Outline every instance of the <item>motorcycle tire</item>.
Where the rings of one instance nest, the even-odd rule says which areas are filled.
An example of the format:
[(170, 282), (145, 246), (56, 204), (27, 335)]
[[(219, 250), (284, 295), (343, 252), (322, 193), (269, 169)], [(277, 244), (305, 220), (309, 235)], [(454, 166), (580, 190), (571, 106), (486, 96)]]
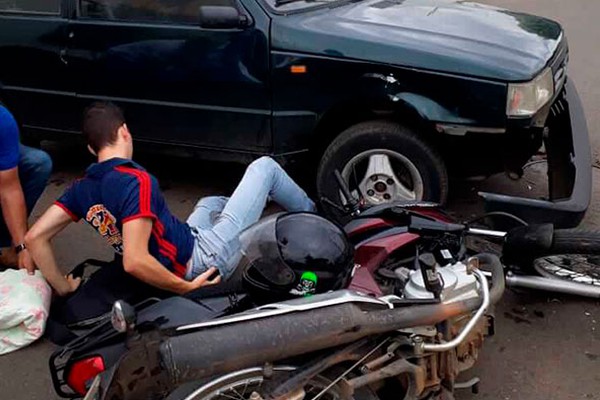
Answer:
[(596, 231), (589, 231), (578, 229), (566, 229), (564, 230), (555, 230), (552, 245), (545, 255), (539, 257), (534, 260), (533, 265), (537, 273), (545, 277), (566, 280), (587, 286), (592, 285), (597, 287), (600, 294), (600, 232)]
[[(234, 372), (213, 380), (206, 382), (200, 387), (183, 397), (177, 397), (183, 400), (227, 400), (233, 397), (240, 400), (249, 400), (253, 391), (261, 386), (264, 379), (264, 372), (263, 368), (252, 368)], [(331, 381), (323, 376), (317, 375), (308, 382), (306, 387), (309, 387), (305, 399), (310, 400), (309, 394), (314, 391), (314, 395), (330, 385)], [(340, 386), (336, 384), (331, 386), (321, 398), (332, 400), (343, 400), (343, 392)], [(280, 366), (273, 369), (274, 375), (285, 373), (294, 370), (294, 367)], [(351, 400), (360, 400), (353, 397)], [(231, 390), (231, 394), (227, 393)]]

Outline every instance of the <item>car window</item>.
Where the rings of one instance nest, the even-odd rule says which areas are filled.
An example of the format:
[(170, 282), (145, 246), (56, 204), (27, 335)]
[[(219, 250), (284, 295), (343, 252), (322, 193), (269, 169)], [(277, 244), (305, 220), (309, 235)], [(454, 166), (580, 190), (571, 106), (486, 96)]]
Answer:
[(34, 13), (55, 14), (60, 14), (60, 6), (61, 0), (0, 0), (0, 12)]
[(183, 24), (197, 24), (200, 5), (220, 5), (235, 6), (234, 0), (80, 0), (80, 16), (86, 18), (105, 19), (138, 22), (157, 22)]

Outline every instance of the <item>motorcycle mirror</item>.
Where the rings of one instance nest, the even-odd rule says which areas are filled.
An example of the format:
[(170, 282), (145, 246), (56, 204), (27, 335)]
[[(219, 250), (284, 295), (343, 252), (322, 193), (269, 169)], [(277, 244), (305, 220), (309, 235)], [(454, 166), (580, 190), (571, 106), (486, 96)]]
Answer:
[(135, 309), (131, 305), (126, 302), (122, 300), (119, 300), (114, 303), (111, 314), (111, 322), (114, 329), (119, 332), (125, 332), (130, 331), (134, 329), (137, 321), (137, 315)]

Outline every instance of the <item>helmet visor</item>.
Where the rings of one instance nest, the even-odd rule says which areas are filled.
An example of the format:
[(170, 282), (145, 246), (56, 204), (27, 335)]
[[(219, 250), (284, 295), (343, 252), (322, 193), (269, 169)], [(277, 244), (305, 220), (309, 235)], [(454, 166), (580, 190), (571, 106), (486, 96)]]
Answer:
[(249, 229), (243, 232), (240, 238), (243, 256), (248, 269), (248, 273), (255, 280), (259, 280), (267, 284), (277, 286), (283, 288), (293, 285), (295, 281), (295, 274), (293, 270), (287, 266), (281, 257), (280, 251), (277, 242), (276, 233), (277, 215), (273, 215), (259, 221)]

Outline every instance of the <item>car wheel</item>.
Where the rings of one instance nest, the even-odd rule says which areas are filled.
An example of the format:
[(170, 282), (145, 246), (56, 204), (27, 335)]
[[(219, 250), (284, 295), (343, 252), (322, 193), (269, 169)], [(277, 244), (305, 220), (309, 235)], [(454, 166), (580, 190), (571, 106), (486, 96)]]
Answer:
[(330, 144), (321, 160), (317, 176), (317, 187), (319, 198), (326, 198), (338, 204), (344, 203), (334, 176), (334, 170), (338, 170), (348, 185), (352, 193), (368, 205), (375, 205), (400, 201), (431, 201), (443, 204), (446, 200), (448, 191), (448, 181), (446, 167), (439, 153), (414, 131), (397, 123), (386, 121), (371, 121), (358, 124), (349, 128), (342, 133)]

